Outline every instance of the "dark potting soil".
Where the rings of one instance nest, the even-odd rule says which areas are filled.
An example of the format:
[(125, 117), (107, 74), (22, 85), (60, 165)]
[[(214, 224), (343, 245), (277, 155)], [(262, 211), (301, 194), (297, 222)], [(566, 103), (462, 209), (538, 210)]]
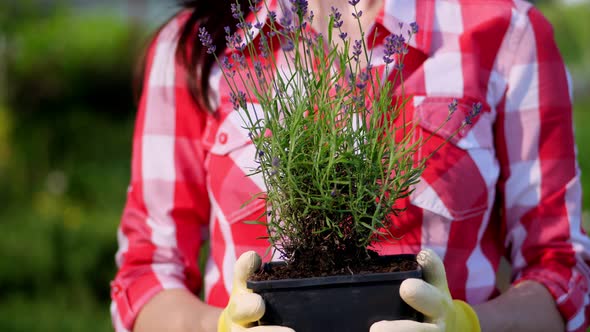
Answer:
[(375, 252), (369, 251), (369, 255), (364, 255), (365, 258), (348, 259), (342, 256), (330, 257), (333, 256), (321, 252), (298, 255), (297, 259), (284, 265), (276, 265), (271, 269), (264, 265), (260, 271), (251, 277), (251, 280), (256, 281), (290, 279), (297, 279), (315, 277), (321, 277), (343, 275), (395, 272), (411, 271), (418, 269), (418, 264), (415, 260), (404, 257), (393, 259), (382, 259)]

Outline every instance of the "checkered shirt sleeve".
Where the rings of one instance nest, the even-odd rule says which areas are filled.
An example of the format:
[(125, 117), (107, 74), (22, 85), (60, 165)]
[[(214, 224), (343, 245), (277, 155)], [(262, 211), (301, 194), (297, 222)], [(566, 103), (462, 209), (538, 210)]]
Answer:
[(133, 143), (132, 172), (126, 203), (118, 232), (119, 250), (116, 256), (118, 272), (111, 286), (111, 296), (113, 300), (111, 306), (112, 320), (117, 332), (130, 331), (139, 311), (154, 295), (165, 289), (188, 289), (196, 293), (201, 286), (201, 275), (197, 265), (202, 238), (206, 231), (201, 229), (208, 222), (209, 204), (204, 182), (203, 165), (204, 153), (196, 142), (203, 129), (202, 117), (192, 102), (184, 80), (185, 75), (175, 60), (176, 39), (179, 23), (178, 17), (164, 27), (148, 52), (144, 86), (137, 117)]
[(515, 285), (529, 279), (544, 285), (552, 295), (567, 325), (567, 331), (585, 331), (590, 313), (588, 287), (590, 283), (588, 264), (590, 260), (590, 243), (581, 226), (581, 196), (580, 171), (577, 164), (572, 122), (572, 107), (568, 74), (554, 40), (551, 26), (537, 9), (533, 8), (515, 22), (512, 43), (512, 64), (506, 71), (506, 95), (499, 108), (496, 137), (501, 167), (501, 177), (499, 185), (503, 194), (503, 215), (506, 234), (506, 241), (515, 275)]

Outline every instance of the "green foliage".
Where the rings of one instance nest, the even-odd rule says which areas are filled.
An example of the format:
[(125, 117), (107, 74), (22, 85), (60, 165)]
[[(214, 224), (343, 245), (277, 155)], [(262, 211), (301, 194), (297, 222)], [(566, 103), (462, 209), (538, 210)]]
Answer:
[[(585, 211), (590, 210), (590, 150), (585, 142), (590, 142), (590, 98), (580, 98), (578, 102), (575, 103), (574, 108), (575, 135), (578, 148), (578, 159), (580, 167), (582, 171), (583, 206)], [(586, 215), (583, 220), (587, 230), (590, 230), (590, 216)]]
[(108, 312), (109, 284), (115, 274), (116, 228), (122, 211), (128, 181), (132, 126), (133, 122), (132, 71), (139, 39), (123, 17), (111, 15), (70, 14), (63, 11), (39, 13), (20, 8), (24, 15), (12, 21), (1, 18), (5, 43), (4, 52), (0, 52), (0, 77), (7, 89), (0, 97), (0, 199), (0, 231), (4, 236), (0, 244), (0, 329), (6, 331), (112, 331)]
[[(21, 22), (14, 31), (8, 33), (8, 44), (6, 49), (8, 102), (19, 106), (19, 112), (42, 112), (46, 114), (67, 111), (63, 106), (74, 106), (79, 105), (102, 112), (127, 112), (133, 105), (131, 101), (132, 75), (137, 49), (137, 42), (132, 42), (137, 36), (129, 27), (128, 23), (113, 15), (69, 14), (64, 11), (55, 14)], [(102, 96), (101, 92), (110, 93)]]
[(541, 5), (539, 8), (552, 24), (554, 28), (556, 40), (566, 62), (570, 65), (575, 65), (584, 63), (588, 64), (590, 60), (590, 48), (587, 43), (590, 39), (590, 20), (588, 20), (590, 13), (590, 2), (581, 2), (580, 4), (569, 6)]
[[(555, 38), (572, 76), (574, 85), (574, 120), (576, 140), (578, 147), (578, 159), (582, 173), (583, 207), (586, 211), (590, 210), (590, 178), (588, 174), (590, 169), (590, 151), (586, 144), (590, 139), (590, 96), (587, 92), (590, 87), (590, 43), (587, 43), (590, 39), (590, 3), (582, 2), (576, 5), (566, 6), (560, 6), (553, 4), (543, 4), (539, 7), (552, 24), (554, 28)], [(586, 229), (590, 231), (590, 219), (587, 213), (583, 219)]]
[(82, 331), (99, 332), (106, 332), (113, 331), (111, 324), (106, 315), (107, 309), (103, 302), (97, 303), (93, 296), (79, 289), (58, 287), (51, 287), (46, 293), (30, 297), (18, 293), (14, 293), (0, 300), (0, 326), (4, 331), (13, 332), (31, 332), (35, 331), (52, 332), (77, 332)]
[[(7, 168), (11, 177), (1, 176), (2, 182), (11, 184), (13, 195), (4, 200), (10, 208), (0, 211), (0, 232), (6, 235), (0, 246), (0, 312), (10, 311), (18, 298), (20, 309), (27, 303), (34, 309), (47, 310), (41, 313), (43, 326), (55, 326), (55, 332), (71, 323), (81, 327), (86, 319), (108, 322), (109, 283), (115, 274), (114, 257), (116, 246), (115, 230), (123, 207), (129, 171), (128, 167), (131, 124), (130, 119), (123, 121), (103, 118), (89, 113), (79, 113), (93, 122), (91, 127), (77, 126), (77, 131), (64, 130), (63, 134), (70, 138), (65, 143), (51, 131), (38, 124), (19, 124), (18, 128), (26, 132), (43, 133), (31, 138), (15, 137), (15, 150)], [(0, 329), (11, 331), (29, 320), (29, 314), (24, 310), (20, 315), (12, 316), (15, 321), (10, 325), (6, 318), (0, 321)], [(93, 331), (104, 324), (90, 325)], [(56, 306), (49, 305), (54, 299), (60, 303)], [(66, 330), (77, 331), (81, 329), (71, 327)], [(74, 116), (70, 113), (64, 120)]]

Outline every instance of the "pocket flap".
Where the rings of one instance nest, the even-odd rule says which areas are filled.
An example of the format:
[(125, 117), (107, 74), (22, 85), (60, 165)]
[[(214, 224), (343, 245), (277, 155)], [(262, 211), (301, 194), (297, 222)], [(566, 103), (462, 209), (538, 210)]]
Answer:
[[(484, 103), (482, 103), (481, 112), (476, 116), (471, 118), (471, 124), (465, 124), (466, 119), (469, 117), (475, 104), (479, 102), (478, 100), (471, 98), (454, 99), (449, 97), (415, 97), (414, 101), (415, 107), (415, 115), (418, 122), (419, 126), (434, 134), (445, 138), (449, 138), (450, 142), (464, 149), (475, 148), (493, 148), (493, 140), (492, 125), (493, 117), (489, 107)], [(455, 99), (457, 106), (455, 112), (449, 116), (449, 106)]]
[[(449, 105), (455, 100), (451, 97), (414, 97), (414, 113), (419, 133), (424, 141), (433, 135), (429, 142), (421, 146), (419, 154), (423, 156), (433, 155), (428, 163), (419, 183), (415, 185), (410, 196), (411, 204), (451, 220), (463, 220), (479, 216), (487, 210), (489, 203), (488, 196), (492, 185), (482, 174), (481, 161), (494, 160), (493, 115), (489, 108), (482, 103), (481, 110), (477, 116), (469, 118), (475, 103), (480, 102), (476, 99), (466, 98), (456, 99), (456, 108), (453, 114), (449, 116)], [(466, 119), (471, 119), (470, 124), (466, 124)]]

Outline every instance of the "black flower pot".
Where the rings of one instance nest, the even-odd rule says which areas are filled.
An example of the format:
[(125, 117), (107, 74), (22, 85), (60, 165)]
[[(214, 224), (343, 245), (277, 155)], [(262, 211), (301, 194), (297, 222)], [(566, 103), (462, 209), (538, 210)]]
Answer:
[[(400, 298), (399, 289), (401, 282), (408, 278), (422, 278), (422, 272), (419, 268), (412, 271), (320, 277), (316, 278), (274, 280), (264, 281), (247, 281), (248, 288), (261, 295), (266, 305), (266, 311), (260, 322), (263, 325), (278, 325), (292, 328), (297, 332), (368, 332), (373, 323), (383, 320), (394, 320), (405, 319), (421, 321), (423, 317)], [(397, 255), (380, 257), (386, 260), (415, 259), (415, 255)], [(284, 263), (274, 262), (269, 264), (268, 268)]]

